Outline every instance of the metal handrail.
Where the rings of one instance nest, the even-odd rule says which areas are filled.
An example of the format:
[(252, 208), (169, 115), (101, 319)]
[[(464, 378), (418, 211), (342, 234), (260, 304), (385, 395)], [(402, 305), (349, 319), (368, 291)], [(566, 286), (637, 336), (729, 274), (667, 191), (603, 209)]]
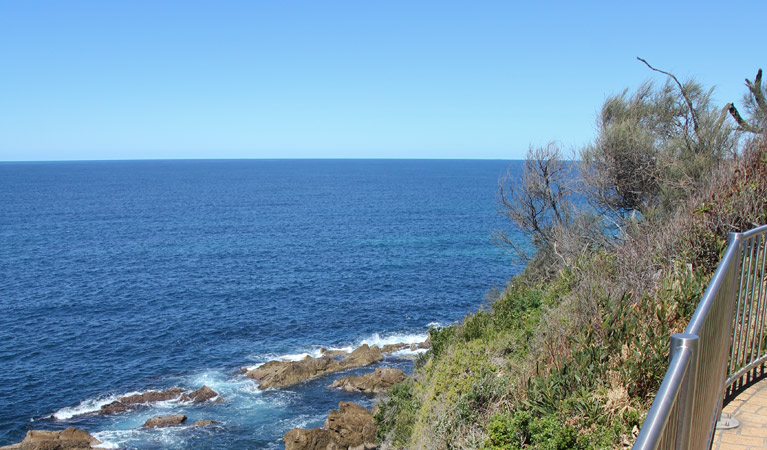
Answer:
[(740, 381), (751, 371), (767, 361), (767, 335), (765, 331), (767, 308), (767, 225), (742, 233), (730, 233), (728, 247), (684, 332), (671, 336), (670, 364), (659, 390), (632, 449), (706, 449), (710, 447), (726, 390)]

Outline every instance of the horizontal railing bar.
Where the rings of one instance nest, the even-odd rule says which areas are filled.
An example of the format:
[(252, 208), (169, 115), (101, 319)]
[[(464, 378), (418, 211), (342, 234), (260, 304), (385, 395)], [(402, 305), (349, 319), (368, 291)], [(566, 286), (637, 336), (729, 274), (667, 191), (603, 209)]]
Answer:
[(759, 234), (767, 234), (767, 225), (763, 225), (758, 227), (742, 233), (737, 233), (745, 239), (747, 239)]
[(732, 385), (736, 381), (750, 371), (767, 361), (767, 354), (765, 354), (737, 371), (737, 372), (725, 381), (724, 387), (726, 388)]

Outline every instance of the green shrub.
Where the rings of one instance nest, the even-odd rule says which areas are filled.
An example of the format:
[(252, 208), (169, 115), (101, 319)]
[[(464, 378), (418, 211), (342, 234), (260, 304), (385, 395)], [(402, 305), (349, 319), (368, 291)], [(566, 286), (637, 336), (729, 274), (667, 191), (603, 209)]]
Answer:
[(391, 433), (391, 438), (394, 444), (398, 447), (406, 447), (411, 435), (416, 414), (420, 406), (416, 398), (413, 394), (413, 382), (412, 378), (406, 378), (403, 382), (395, 385), (389, 390), (387, 399), (378, 405), (378, 409), (374, 416), (376, 427), (377, 440), (382, 443)]
[(488, 426), (488, 436), (484, 448), (488, 450), (510, 450), (523, 448), (541, 450), (564, 450), (576, 448), (577, 438), (577, 431), (571, 426), (562, 424), (555, 415), (547, 415), (540, 417), (533, 416), (529, 410), (518, 410), (511, 414), (497, 414), (492, 417)]
[(439, 358), (447, 347), (451, 344), (455, 336), (457, 326), (451, 326), (439, 328), (433, 327), (429, 329), (429, 334), (431, 347), (427, 353), (434, 358)]

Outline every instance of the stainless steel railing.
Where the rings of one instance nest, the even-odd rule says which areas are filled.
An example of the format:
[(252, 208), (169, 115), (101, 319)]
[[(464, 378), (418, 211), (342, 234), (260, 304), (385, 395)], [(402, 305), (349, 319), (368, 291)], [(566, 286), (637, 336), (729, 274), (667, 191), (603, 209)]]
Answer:
[(684, 332), (671, 336), (670, 364), (656, 397), (632, 449), (706, 449), (710, 446), (717, 421), (721, 413), (722, 402), (725, 391), (767, 360), (767, 334), (765, 330), (765, 316), (767, 309), (767, 238), (767, 226), (762, 226), (744, 233), (731, 233), (727, 250)]

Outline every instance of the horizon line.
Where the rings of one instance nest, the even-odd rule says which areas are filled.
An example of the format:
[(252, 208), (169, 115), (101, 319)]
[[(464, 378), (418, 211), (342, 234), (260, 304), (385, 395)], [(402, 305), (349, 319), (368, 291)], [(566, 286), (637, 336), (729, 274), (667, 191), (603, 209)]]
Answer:
[(342, 160), (394, 161), (399, 160), (424, 161), (517, 161), (525, 159), (503, 158), (484, 158), (480, 157), (472, 158), (449, 157), (443, 158), (415, 157), (264, 157), (242, 158), (229, 158), (224, 157), (220, 158), (118, 158), (96, 159), (54, 159), (46, 160), (42, 159), (30, 160), (0, 160), (0, 163), (40, 163), (63, 162), (130, 162), (153, 161), (284, 161), (293, 160), (297, 161)]

